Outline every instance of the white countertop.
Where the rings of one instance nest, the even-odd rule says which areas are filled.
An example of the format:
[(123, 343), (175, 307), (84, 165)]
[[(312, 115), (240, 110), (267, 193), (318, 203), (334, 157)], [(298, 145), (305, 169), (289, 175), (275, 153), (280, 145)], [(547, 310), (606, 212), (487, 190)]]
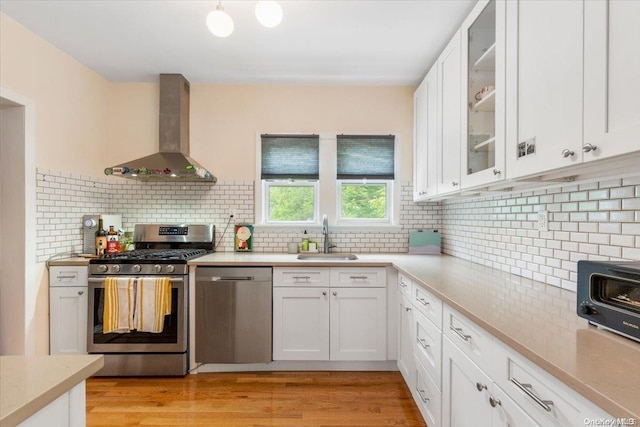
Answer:
[(392, 266), (440, 298), (447, 304), (476, 323), (497, 338), (615, 417), (632, 417), (640, 419), (640, 343), (592, 327), (576, 314), (576, 293), (446, 255), (371, 254), (359, 255), (356, 261), (330, 260), (297, 260), (295, 254), (238, 253), (214, 253), (190, 261), (189, 265), (202, 266), (320, 266)]
[(103, 367), (105, 358), (101, 355), (56, 355), (54, 356), (0, 356), (0, 425), (8, 427), (17, 425), (30, 417)]

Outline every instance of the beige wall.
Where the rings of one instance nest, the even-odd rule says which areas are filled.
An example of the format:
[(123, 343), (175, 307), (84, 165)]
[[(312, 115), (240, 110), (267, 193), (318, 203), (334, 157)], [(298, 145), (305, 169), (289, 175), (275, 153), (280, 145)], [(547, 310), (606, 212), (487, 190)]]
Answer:
[[(400, 160), (399, 180), (411, 181), (413, 87), (363, 86), (244, 85), (191, 84), (191, 156), (208, 168), (222, 181), (249, 181), (255, 178), (255, 146), (257, 133), (316, 132), (328, 131), (345, 132), (393, 132), (398, 136)], [(110, 92), (109, 105), (109, 143), (110, 157), (117, 163), (150, 154), (158, 148), (158, 84), (142, 83), (138, 84), (114, 84)]]
[(4, 14), (0, 13), (0, 87), (11, 90), (32, 100), (36, 109), (36, 166), (43, 168), (89, 175), (95, 173), (104, 163), (104, 158), (107, 152), (107, 96), (111, 83)]

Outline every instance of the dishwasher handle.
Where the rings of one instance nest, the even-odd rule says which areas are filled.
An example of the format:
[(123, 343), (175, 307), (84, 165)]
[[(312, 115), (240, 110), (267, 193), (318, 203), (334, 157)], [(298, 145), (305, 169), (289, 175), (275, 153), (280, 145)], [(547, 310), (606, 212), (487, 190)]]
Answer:
[[(205, 281), (229, 281), (233, 282), (238, 281), (254, 281), (256, 280), (254, 276), (241, 276), (227, 277), (213, 276), (205, 279)], [(195, 277), (197, 281), (201, 281), (203, 279), (201, 278)]]

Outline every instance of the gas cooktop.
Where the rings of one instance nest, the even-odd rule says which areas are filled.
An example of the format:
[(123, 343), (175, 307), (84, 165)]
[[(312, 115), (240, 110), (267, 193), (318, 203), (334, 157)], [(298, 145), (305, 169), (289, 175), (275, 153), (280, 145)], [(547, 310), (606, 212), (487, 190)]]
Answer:
[(164, 262), (177, 263), (184, 263), (190, 260), (206, 254), (208, 252), (204, 249), (142, 249), (131, 251), (107, 254), (91, 260), (90, 263), (130, 263), (149, 262), (160, 263)]

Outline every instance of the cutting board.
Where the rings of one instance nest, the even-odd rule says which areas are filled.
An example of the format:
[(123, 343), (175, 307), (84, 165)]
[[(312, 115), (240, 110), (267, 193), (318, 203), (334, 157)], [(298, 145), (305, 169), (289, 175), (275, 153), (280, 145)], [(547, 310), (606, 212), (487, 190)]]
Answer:
[(436, 255), (441, 253), (441, 234), (436, 230), (418, 230), (409, 232), (409, 254), (434, 254)]

